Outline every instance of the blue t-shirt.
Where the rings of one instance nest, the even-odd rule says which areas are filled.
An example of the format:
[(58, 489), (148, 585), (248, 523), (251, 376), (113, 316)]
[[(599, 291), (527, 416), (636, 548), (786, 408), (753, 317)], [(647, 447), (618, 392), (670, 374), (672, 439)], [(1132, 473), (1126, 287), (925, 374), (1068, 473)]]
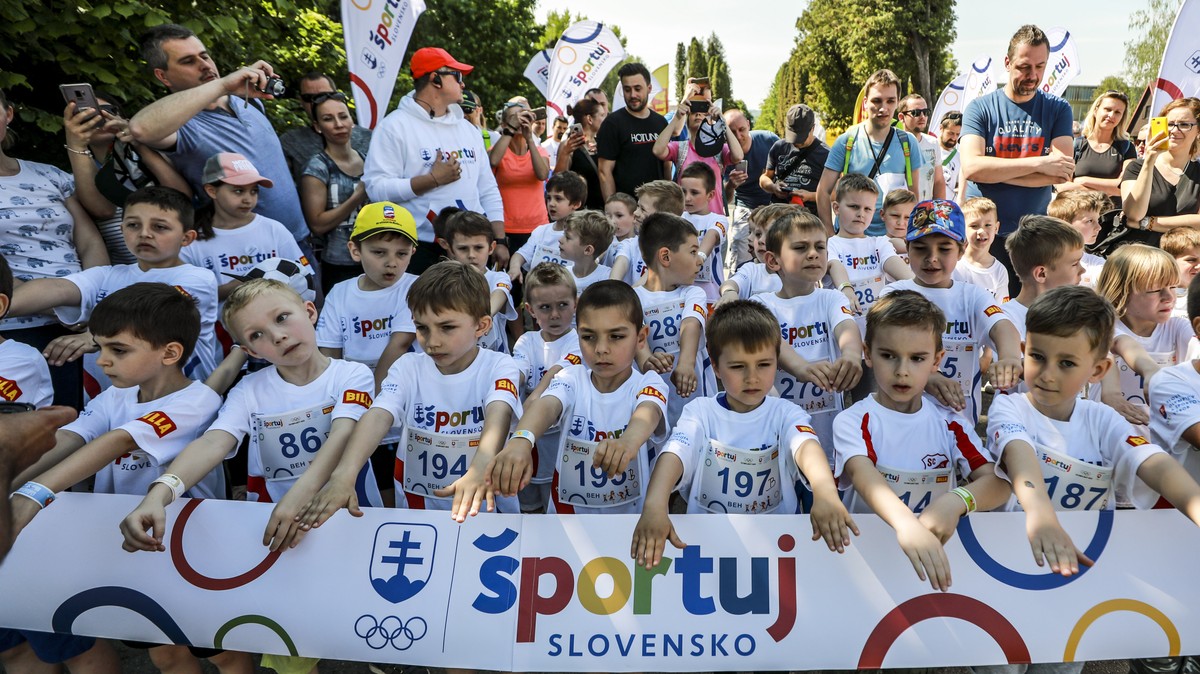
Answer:
[(759, 179), (766, 167), (769, 150), (775, 142), (779, 140), (778, 136), (767, 131), (751, 131), (751, 147), (744, 157), (747, 162), (747, 180), (735, 189), (735, 199), (738, 204), (753, 208), (770, 204), (772, 200), (770, 195), (759, 186)]
[[(839, 173), (852, 173), (869, 174), (880, 152), (886, 152), (875, 180), (880, 189), (872, 222), (866, 233), (870, 236), (886, 235), (886, 229), (881, 218), (883, 199), (888, 192), (895, 189), (904, 189), (908, 187), (906, 172), (905, 156), (899, 134), (905, 134), (908, 138), (911, 170), (915, 178), (924, 160), (919, 148), (917, 137), (898, 128), (885, 149), (882, 142), (873, 142), (868, 134), (864, 124), (854, 125), (840, 136), (831, 147), (824, 167)], [(855, 135), (848, 170), (844, 171), (847, 141), (853, 133)]]
[(175, 167), (194, 189), (198, 199), (207, 201), (202, 182), (204, 165), (209, 157), (220, 152), (240, 153), (250, 161), (260, 174), (273, 182), (273, 188), (260, 188), (259, 200), (254, 212), (282, 223), (298, 242), (310, 235), (299, 203), (298, 192), (277, 135), (270, 122), (259, 107), (260, 103), (249, 104), (242, 98), (230, 97), (230, 105), (234, 111), (233, 115), (223, 110), (203, 110), (178, 129), (176, 147), (168, 155)]
[[(1015, 103), (1000, 89), (970, 102), (964, 112), (962, 136), (972, 135), (982, 137), (985, 143), (985, 157), (1021, 158), (1049, 155), (1053, 139), (1072, 136), (1072, 112), (1069, 104), (1061, 98), (1038, 91), (1031, 100), (1020, 104)], [(1052, 195), (1052, 187), (1025, 187), (999, 183), (972, 183), (979, 193), (996, 203), (1000, 224), (999, 235), (1008, 235), (1016, 230), (1021, 217), (1027, 214), (1045, 214)]]

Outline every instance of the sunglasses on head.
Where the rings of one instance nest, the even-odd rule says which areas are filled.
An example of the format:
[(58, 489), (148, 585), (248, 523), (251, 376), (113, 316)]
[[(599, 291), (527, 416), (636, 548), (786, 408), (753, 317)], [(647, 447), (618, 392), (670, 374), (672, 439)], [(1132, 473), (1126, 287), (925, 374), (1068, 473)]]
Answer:
[(306, 103), (315, 104), (323, 102), (330, 99), (345, 101), (346, 97), (343, 93), (334, 91), (333, 92), (305, 93), (300, 94), (300, 99)]

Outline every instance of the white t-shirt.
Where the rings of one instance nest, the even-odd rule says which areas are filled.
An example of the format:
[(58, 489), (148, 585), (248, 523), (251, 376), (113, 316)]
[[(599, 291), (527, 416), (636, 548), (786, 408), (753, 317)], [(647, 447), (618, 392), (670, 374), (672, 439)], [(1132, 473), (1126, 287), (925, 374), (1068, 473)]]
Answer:
[(795, 453), (804, 442), (818, 439), (809, 423), (809, 416), (800, 408), (777, 398), (767, 397), (759, 407), (747, 413), (738, 413), (728, 408), (723, 392), (714, 398), (696, 400), (686, 406), (663, 451), (677, 456), (685, 468), (677, 489), (687, 500), (689, 514), (714, 512), (792, 514), (802, 511), (798, 493), (802, 481), (807, 482), (795, 462)]
[(319, 347), (341, 349), (343, 359), (364, 364), (373, 371), (393, 332), (416, 333), (406, 295), (418, 276), (405, 273), (390, 287), (373, 291), (361, 290), (359, 282), (365, 275), (338, 283), (329, 292), (316, 326), (316, 342)]
[(525, 244), (515, 251), (523, 257), (522, 270), (527, 272), (539, 264), (545, 262), (550, 262), (571, 268), (574, 264), (561, 256), (560, 242), (565, 232), (561, 229), (556, 228), (557, 223), (552, 222), (536, 227), (530, 234)]
[(482, 348), (505, 354), (509, 353), (506, 328), (507, 321), (517, 319), (519, 315), (513, 303), (511, 293), (512, 287), (510, 278), (507, 273), (500, 271), (488, 270), (485, 275), (489, 291), (489, 304), (491, 293), (498, 291), (505, 293), (506, 303), (501, 312), (492, 316), (492, 326), (489, 332), (479, 339), (478, 345)]
[(1016, 298), (1010, 298), (1001, 305), (1002, 310), (1016, 328), (1023, 343), (1026, 336), (1026, 320), (1029, 309), (1030, 308), (1019, 302)]
[[(828, 238), (828, 251), (830, 259), (837, 259), (846, 269), (849, 280), (853, 286), (862, 314), (854, 318), (859, 326), (861, 334), (865, 335), (866, 312), (880, 296), (887, 282), (883, 267), (889, 259), (896, 256), (895, 249), (887, 236), (869, 236), (857, 238), (835, 236)], [(827, 280), (825, 286), (833, 288), (832, 280)]]
[(573, 276), (576, 285), (577, 297), (588, 287), (597, 282), (609, 279), (611, 272), (611, 267), (599, 263), (592, 273), (584, 277)]
[[(1187, 319), (1172, 317), (1164, 323), (1157, 325), (1149, 337), (1142, 337), (1131, 332), (1121, 321), (1117, 321), (1115, 328), (1115, 336), (1129, 336), (1142, 346), (1153, 360), (1162, 367), (1170, 367), (1184, 361), (1190, 340), (1195, 336)], [(1120, 379), (1122, 392), (1128, 401), (1141, 405), (1146, 405), (1144, 380), (1120, 357), (1116, 355), (1115, 360)]]
[[(806, 361), (836, 360), (841, 354), (834, 332), (839, 324), (855, 321), (846, 296), (835, 290), (817, 288), (809, 295), (783, 299), (773, 293), (760, 294), (752, 298), (768, 307), (779, 322), (783, 346), (790, 346)], [(775, 386), (780, 398), (791, 402), (805, 410), (812, 418), (811, 424), (832, 462), (833, 419), (844, 407), (844, 394), (819, 389), (815, 384), (801, 382), (780, 368), (775, 379)]]
[(696, 389), (690, 397), (684, 398), (679, 394), (670, 378), (670, 373), (665, 373), (663, 377), (672, 390), (668, 407), (668, 417), (669, 427), (673, 427), (687, 402), (697, 398), (713, 396), (717, 391), (716, 382), (707, 351), (703, 331), (707, 321), (706, 296), (703, 290), (696, 286), (682, 286), (672, 291), (648, 291), (644, 286), (635, 288), (643, 309), (645, 324), (649, 330), (648, 345), (651, 351), (673, 353), (678, 362), (680, 339), (683, 322), (690, 317), (700, 321), (701, 335), (694, 365), (698, 380)]
[(777, 292), (782, 289), (782, 280), (778, 275), (770, 273), (766, 268), (765, 264), (760, 262), (748, 262), (737, 269), (729, 280), (737, 286), (739, 299), (748, 299), (761, 293), (770, 293)]
[(1105, 262), (1104, 258), (1085, 252), (1081, 260), (1081, 265), (1084, 269), (1081, 279), (1080, 284), (1090, 288), (1094, 288), (1097, 282)]
[(7, 339), (0, 343), (0, 402), (13, 402), (33, 404), (38, 409), (52, 404), (54, 392), (47, 362), (41, 352), (30, 346), (12, 339)]
[[(577, 332), (573, 329), (553, 341), (547, 342), (540, 331), (525, 332), (517, 341), (513, 350), (513, 356), (524, 382), (520, 392), (523, 400), (540, 384), (547, 371), (556, 365), (565, 366), (582, 364)], [(554, 462), (559, 446), (559, 429), (553, 426), (547, 433), (537, 439), (537, 447), (535, 473), (532, 483), (550, 483), (554, 470)]]
[(852, 456), (867, 456), (895, 489), (908, 477), (918, 474), (934, 478), (925, 484), (913, 485), (911, 489), (902, 489), (896, 493), (918, 514), (939, 494), (947, 492), (956, 486), (959, 473), (963, 478), (992, 460), (975, 433), (973, 425), (962, 415), (938, 404), (932, 396), (922, 395), (922, 408), (910, 415), (882, 407), (873, 394), (842, 412), (834, 421), (835, 475), (839, 477), (839, 487), (846, 491), (843, 500), (851, 513), (871, 512), (865, 501), (857, 494), (843, 468)]
[[(988, 432), (992, 452), (997, 458), (996, 475), (1009, 479), (1000, 466), (1005, 448), (1014, 440), (1023, 440), (1040, 452), (1048, 450), (1054, 454), (1042, 454), (1037, 457), (1045, 478), (1049, 497), (1056, 510), (1113, 509), (1118, 501), (1132, 503), (1139, 508), (1152, 508), (1159, 496), (1138, 479), (1136, 473), (1142, 462), (1162, 449), (1145, 438), (1117, 412), (1108, 406), (1088, 400), (1077, 400), (1069, 421), (1059, 421), (1043, 416), (1031, 403), (1027, 394), (996, 395), (988, 411)], [(1092, 473), (1096, 466), (1113, 469), (1110, 481), (1098, 480)], [(1019, 505), (1013, 497), (1009, 503), (1009, 510), (1020, 510)], [(1107, 492), (1102, 486), (1106, 481), (1111, 486)]]
[[(77, 419), (63, 428), (90, 443), (107, 432), (118, 429), (127, 431), (138, 447), (96, 472), (95, 493), (145, 495), (152, 482), (163, 474), (168, 466), (188, 444), (207, 431), (221, 405), (220, 395), (200, 382), (192, 382), (189, 386), (176, 392), (148, 402), (138, 402), (139, 387), (120, 388), (110, 387), (91, 400)], [(219, 465), (187, 492), (188, 496), (199, 498), (225, 498), (224, 468)]]
[(956, 200), (956, 198), (961, 168), (961, 157), (958, 151), (957, 145), (948, 151), (942, 148), (939, 140), (938, 147), (938, 161), (941, 167), (946, 186), (946, 199)]
[(299, 262), (308, 276), (313, 273), (308, 260), (302, 253), (295, 239), (285, 226), (277, 221), (258, 214), (249, 224), (233, 229), (214, 229), (214, 238), (195, 241), (181, 250), (180, 257), (184, 262), (210, 270), (214, 275), (219, 286), (235, 279), (225, 274), (244, 275), (258, 263), (264, 260), (277, 257)]
[[(249, 434), (247, 499), (263, 502), (278, 502), (310, 465), (315, 454), (323, 444), (333, 420), (346, 418), (356, 421), (370, 408), (374, 381), (370, 371), (364, 364), (331, 358), (325, 371), (310, 383), (299, 387), (283, 380), (274, 366), (246, 375), (230, 392), (210, 430), (223, 430), (239, 441)], [(364, 466), (365, 474), (361, 474), (355, 485), (360, 504), (374, 506), (383, 505), (370, 466)]]
[(598, 259), (598, 263), (610, 267), (614, 266), (618, 254), (622, 249), (629, 238), (637, 238), (632, 236), (623, 240), (614, 239), (608, 249)]
[(888, 285), (883, 293), (904, 289), (917, 291), (943, 310), (947, 321), (947, 328), (942, 342), (946, 353), (938, 369), (942, 374), (959, 382), (968, 405), (964, 411), (973, 422), (978, 420), (981, 408), (981, 374), (979, 360), (983, 346), (992, 346), (989, 333), (995, 325), (1008, 319), (996, 300), (987, 291), (976, 285), (955, 281), (950, 288), (928, 288), (920, 286), (913, 280), (901, 280)]
[[(667, 397), (671, 395), (662, 377), (654, 372), (639, 373), (632, 370), (630, 377), (612, 393), (598, 392), (591, 380), (591, 371), (584, 365), (576, 365), (563, 370), (556, 375), (544, 395), (558, 399), (564, 408), (558, 420), (559, 429), (565, 429), (556, 452), (548, 512), (566, 514), (640, 514), (650, 475), (650, 452), (647, 445), (643, 445), (625, 473), (611, 479), (599, 469), (592, 466), (592, 456), (575, 443), (597, 443), (604, 439), (618, 437), (625, 431), (633, 413), (641, 403), (653, 403), (663, 415), (648, 444), (659, 444), (666, 440), (669, 429), (666, 420)], [(597, 503), (596, 507), (578, 503)]]
[(638, 236), (633, 236), (621, 242), (614, 259), (624, 257), (629, 260), (629, 266), (623, 279), (629, 286), (636, 286), (642, 278), (646, 276), (648, 268), (644, 260), (640, 249)]
[(1183, 437), (1185, 432), (1200, 421), (1200, 376), (1191, 360), (1160, 370), (1151, 380), (1149, 386), (1149, 400), (1151, 409), (1149, 426), (1154, 443), (1170, 451), (1195, 480), (1200, 478), (1200, 449), (1192, 445)]
[(695, 279), (695, 285), (704, 288), (710, 302), (715, 302), (719, 297), (719, 287), (724, 279), (723, 261), (724, 257), (722, 253), (728, 230), (728, 219), (725, 215), (718, 213), (711, 213), (704, 215), (695, 215), (686, 212), (681, 216), (696, 228), (698, 235), (698, 241), (702, 243), (707, 233), (711, 230), (716, 232), (718, 236), (717, 244), (709, 255)]
[[(394, 426), (406, 433), (398, 451), (395, 474), (411, 481), (410, 489), (406, 491), (404, 478), (395, 481), (398, 508), (449, 510), (454, 499), (416, 493), (424, 488), (420, 476), (426, 476), (448, 484), (464, 474), (474, 455), (474, 449), (456, 446), (443, 450), (437, 439), (455, 436), (468, 441), (472, 438), (477, 441), (483, 430), (485, 409), (491, 402), (502, 401), (512, 409), (512, 426), (523, 412), (518, 393), (519, 369), (511, 356), (480, 348), (472, 364), (460, 373), (449, 375), (441, 374), (432, 358), (422, 353), (409, 353), (400, 357), (389, 370), (373, 406), (391, 413)], [(520, 513), (516, 497), (500, 497), (497, 502), (499, 512)], [(406, 476), (411, 452), (412, 474)], [(445, 457), (446, 461), (438, 461), (435, 456)]]
[[(919, 201), (933, 199), (934, 171), (939, 168), (939, 154), (940, 143), (937, 137), (926, 133), (917, 132), (913, 134), (917, 137), (919, 148), (924, 160), (920, 168), (913, 172), (919, 176)], [(954, 200), (954, 193), (947, 192), (944, 198)]]
[(67, 306), (55, 308), (55, 314), (65, 325), (83, 322), (89, 319), (97, 304), (111, 293), (140, 282), (156, 282), (173, 286), (186, 294), (196, 303), (200, 316), (200, 331), (193, 354), (184, 368), (184, 374), (201, 382), (207, 378), (221, 361), (221, 350), (216, 338), (215, 325), (218, 319), (218, 304), (217, 285), (211, 272), (186, 263), (175, 267), (143, 270), (136, 264), (93, 267), (64, 278), (79, 289), (82, 299), (81, 306)]
[(959, 260), (952, 273), (953, 281), (974, 284), (988, 291), (997, 302), (1006, 302), (1009, 298), (1008, 273), (1005, 267), (996, 259), (986, 268), (977, 266), (964, 258)]

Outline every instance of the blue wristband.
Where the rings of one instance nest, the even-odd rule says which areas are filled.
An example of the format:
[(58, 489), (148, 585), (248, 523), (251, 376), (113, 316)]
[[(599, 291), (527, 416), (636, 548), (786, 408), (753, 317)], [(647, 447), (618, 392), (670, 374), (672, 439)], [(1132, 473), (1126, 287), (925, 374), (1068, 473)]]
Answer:
[(30, 499), (36, 503), (43, 509), (55, 500), (56, 497), (54, 492), (45, 486), (37, 482), (29, 481), (11, 495), (18, 495)]

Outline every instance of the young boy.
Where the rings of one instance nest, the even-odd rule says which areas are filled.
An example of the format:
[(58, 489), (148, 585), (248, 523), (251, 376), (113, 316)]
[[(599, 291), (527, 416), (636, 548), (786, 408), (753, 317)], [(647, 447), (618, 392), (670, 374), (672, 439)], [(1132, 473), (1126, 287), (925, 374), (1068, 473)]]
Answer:
[[(828, 265), (825, 228), (821, 220), (806, 209), (799, 208), (777, 219), (767, 234), (766, 251), (766, 267), (781, 279), (781, 291), (757, 295), (753, 299), (765, 305), (774, 316), (786, 348), (779, 359), (783, 367), (776, 376), (774, 382), (780, 398), (794, 403), (810, 415), (816, 436), (832, 457), (833, 419), (844, 407), (843, 392), (854, 387), (862, 375), (862, 340), (847, 298), (835, 290), (819, 288), (819, 284)], [(819, 367), (832, 386), (826, 387), (800, 380), (790, 373), (795, 367), (797, 355), (813, 367)], [(868, 212), (863, 228), (871, 220)]]
[(753, 260), (741, 265), (721, 286), (721, 302), (727, 302), (736, 299), (748, 299), (760, 293), (778, 291), (782, 286), (779, 277), (768, 270), (765, 265), (766, 237), (771, 225), (780, 217), (803, 207), (797, 204), (769, 204), (755, 209), (749, 216), (749, 246)]
[(640, 186), (636, 191), (637, 207), (634, 213), (635, 228), (639, 234), (626, 239), (616, 255), (616, 259), (612, 265), (611, 279), (623, 281), (632, 287), (636, 287), (644, 283), (647, 275), (647, 263), (643, 257), (639, 243), (639, 238), (643, 223), (649, 216), (660, 212), (680, 216), (683, 212), (683, 191), (677, 184), (668, 180), (655, 180)]
[(828, 240), (831, 279), (838, 281), (835, 271), (838, 266), (843, 268), (848, 279), (837, 284), (838, 288), (850, 298), (852, 307), (858, 315), (857, 319), (860, 330), (865, 330), (865, 313), (879, 297), (886, 283), (885, 277), (897, 280), (912, 279), (912, 273), (898, 256), (886, 236), (867, 236), (866, 232), (871, 223), (880, 190), (875, 181), (860, 174), (852, 173), (843, 176), (838, 180), (832, 205), (836, 216), (837, 234)]
[[(215, 369), (220, 359), (215, 333), (217, 314), (217, 283), (212, 273), (181, 261), (181, 250), (192, 244), (197, 236), (190, 199), (169, 187), (151, 186), (135, 191), (126, 200), (122, 223), (122, 232), (126, 245), (138, 261), (134, 264), (94, 267), (63, 278), (37, 279), (24, 283), (15, 289), (9, 310), (14, 315), (27, 315), (54, 308), (56, 317), (65, 324), (86, 322), (99, 302), (111, 293), (137, 282), (158, 282), (177, 287), (190, 296), (197, 306), (201, 317), (201, 329), (195, 350), (183, 366), (185, 374), (202, 382)], [(56, 359), (70, 360), (83, 353), (93, 354), (96, 349), (90, 331), (61, 339), (63, 348), (54, 352)], [(94, 356), (89, 355), (86, 360), (89, 372), (105, 389), (107, 381), (100, 368), (94, 366)]]
[[(52, 404), (54, 393), (46, 358), (35, 348), (0, 335), (0, 402), (29, 404), (38, 409)], [(7, 315), (13, 291), (14, 278), (7, 260), (0, 254), (0, 319)]]
[(649, 331), (648, 338), (638, 352), (638, 367), (643, 372), (654, 371), (663, 375), (670, 373), (671, 394), (668, 409), (668, 427), (673, 427), (686, 403), (694, 397), (706, 397), (717, 392), (704, 342), (704, 325), (707, 320), (706, 297), (703, 290), (692, 284), (703, 260), (699, 256), (699, 241), (694, 227), (681, 217), (664, 213), (654, 213), (643, 222), (638, 246), (647, 265), (647, 278), (645, 284), (635, 289), (643, 310), (644, 319)]
[[(438, 228), (440, 235), (438, 242), (449, 254), (451, 259), (465, 264), (483, 274), (489, 290), (489, 306), (492, 318), (492, 327), (480, 340), (480, 347), (505, 354), (509, 353), (506, 329), (508, 322), (517, 319), (520, 315), (514, 303), (512, 281), (505, 272), (488, 269), (487, 264), (495, 245), (490, 222), (481, 214), (470, 211), (455, 211), (448, 214), (449, 209), (444, 209), (439, 217), (444, 223)], [(392, 351), (397, 359), (404, 351)], [(388, 367), (395, 362), (394, 359), (388, 362)]]
[(902, 289), (914, 290), (929, 299), (943, 311), (947, 321), (944, 349), (939, 371), (930, 377), (931, 392), (943, 403), (958, 409), (966, 407), (969, 419), (976, 422), (980, 412), (981, 376), (979, 359), (982, 347), (990, 341), (998, 356), (988, 369), (989, 379), (996, 388), (1003, 389), (1016, 385), (1021, 371), (1020, 339), (1015, 328), (989, 293), (978, 286), (954, 281), (952, 275), (965, 247), (965, 222), (961, 209), (952, 201), (934, 199), (919, 203), (911, 214), (907, 235), (912, 280), (898, 281), (886, 287), (884, 293)]
[[(631, 555), (638, 565), (653, 569), (661, 560), (666, 540), (679, 548), (685, 547), (668, 516), (669, 495), (677, 489), (687, 500), (687, 513), (787, 514), (801, 512), (794, 484), (803, 479), (814, 495), (811, 511), (813, 540), (823, 538), (831, 551), (842, 552), (849, 543), (849, 531), (859, 532), (842, 503), (826, 459), (826, 453), (811, 430), (808, 413), (768, 394), (774, 381), (781, 344), (778, 326), (773, 316), (756, 302), (734, 301), (717, 308), (706, 327), (707, 340), (717, 377), (725, 391), (716, 397), (693, 401), (685, 407), (681, 419), (654, 465), (641, 517), (634, 531)], [(749, 477), (750, 490), (742, 489)], [(821, 233), (825, 226), (818, 220)]]
[(976, 509), (988, 510), (1004, 503), (1011, 492), (1008, 484), (996, 476), (994, 466), (967, 419), (922, 393), (942, 356), (942, 338), (947, 321), (939, 308), (916, 291), (893, 291), (877, 302), (867, 314), (867, 362), (877, 382), (876, 392), (851, 406), (834, 420), (835, 475), (839, 477), (850, 513), (874, 512), (895, 529), (898, 540), (921, 580), (928, 578), (935, 590), (948, 590), (952, 578), (942, 544), (952, 536), (961, 517)]
[(564, 231), (559, 243), (561, 257), (570, 263), (569, 267), (574, 277), (574, 282), (579, 293), (595, 282), (608, 279), (611, 272), (611, 267), (597, 264), (596, 258), (611, 246), (613, 238), (613, 229), (607, 218), (596, 210), (579, 210), (564, 219)]
[[(1058, 193), (1047, 209), (1047, 215), (1065, 221), (1082, 236), (1084, 245), (1089, 246), (1095, 243), (1100, 231), (1099, 215), (1111, 208), (1112, 203), (1108, 196), (1096, 190), (1076, 189)], [(1104, 264), (1104, 258), (1085, 252), (1082, 259), (1083, 273), (1082, 284), (1094, 288)]]
[(507, 275), (515, 282), (519, 282), (523, 274), (536, 265), (547, 261), (570, 266), (570, 262), (561, 257), (559, 243), (564, 231), (564, 220), (581, 207), (587, 201), (587, 186), (585, 180), (577, 173), (570, 171), (553, 174), (546, 183), (546, 204), (550, 222), (535, 228), (526, 241), (510, 258)]
[(554, 470), (549, 511), (563, 514), (633, 514), (641, 512), (646, 482), (649, 478), (650, 453), (646, 442), (660, 443), (666, 439), (668, 428), (665, 419), (669, 390), (659, 375), (651, 370), (634, 371), (635, 354), (645, 347), (647, 331), (642, 321), (642, 308), (635, 291), (622, 282), (609, 280), (592, 285), (579, 299), (577, 320), (583, 364), (571, 366), (556, 374), (544, 395), (530, 403), (511, 438), (487, 473), (501, 493), (510, 493), (530, 482), (531, 458), (536, 441), (555, 423), (563, 430), (553, 460)]
[(621, 192), (617, 192), (610, 196), (605, 203), (604, 212), (614, 230), (614, 240), (601, 259), (599, 263), (611, 268), (615, 263), (617, 254), (621, 247), (623, 242), (635, 235), (635, 225), (634, 214), (637, 208), (637, 200), (630, 195)]
[[(536, 400), (550, 383), (554, 376), (565, 367), (582, 363), (578, 333), (571, 325), (575, 317), (577, 293), (572, 273), (561, 265), (543, 263), (534, 267), (525, 277), (526, 308), (538, 323), (540, 330), (523, 334), (514, 345), (513, 356), (520, 370), (520, 389), (526, 405)], [(559, 440), (559, 429), (553, 428), (538, 439), (534, 473), (531, 484), (518, 493), (523, 512), (544, 512), (550, 497), (550, 487)]]
[(350, 437), (345, 453), (323, 489), (306, 508), (301, 527), (318, 526), (344, 506), (355, 516), (362, 515), (354, 491), (355, 479), (378, 444), (393, 426), (401, 427), (405, 436), (395, 466), (396, 507), (450, 511), (456, 522), (477, 514), (486, 500), (486, 510), (519, 513), (516, 498), (496, 498), (493, 487), (484, 483), (484, 470), (501, 448), (513, 422), (523, 409), (518, 394), (519, 368), (511, 356), (479, 348), (478, 340), (491, 329), (487, 282), (477, 270), (461, 262), (443, 261), (424, 271), (407, 295), (422, 353), (406, 353), (392, 366), (375, 401)]
[(1173, 316), (1188, 317), (1188, 300), (1187, 289), (1200, 270), (1200, 229), (1189, 226), (1173, 228), (1163, 235), (1159, 245), (1165, 251), (1175, 258), (1180, 274), (1179, 286), (1176, 290), (1176, 301)]
[(1009, 300), (1008, 273), (1005, 267), (988, 251), (998, 231), (999, 223), (995, 202), (983, 197), (974, 197), (964, 202), (961, 208), (964, 215), (967, 235), (967, 244), (964, 256), (956, 266), (952, 275), (955, 281), (975, 284), (988, 291), (997, 303)]
[(719, 298), (718, 288), (723, 280), (723, 262), (722, 247), (728, 228), (728, 218), (719, 212), (713, 213), (710, 205), (716, 191), (716, 176), (710, 166), (703, 162), (693, 162), (683, 168), (679, 177), (679, 184), (683, 194), (684, 218), (696, 228), (700, 243), (701, 268), (694, 283), (705, 290), (710, 310)]
[(1006, 239), (1005, 244), (1015, 273), (1022, 283), (1020, 294), (1001, 305), (1023, 341), (1026, 333), (1025, 321), (1028, 309), (1038, 297), (1057, 287), (1078, 284), (1083, 270), (1081, 259), (1084, 254), (1084, 239), (1079, 232), (1062, 220), (1049, 216), (1027, 216), (1021, 220), (1019, 228)]
[[(1190, 359), (1184, 362), (1162, 369), (1149, 381), (1148, 398), (1151, 411), (1149, 426), (1154, 442), (1172, 453), (1194, 479), (1200, 479), (1200, 454), (1196, 450), (1200, 445), (1200, 360)], [(1188, 304), (1189, 318), (1194, 332), (1200, 335), (1200, 282), (1193, 278), (1188, 287)]]
[(889, 191), (885, 196), (882, 207), (881, 219), (883, 220), (888, 238), (897, 254), (908, 264), (906, 236), (909, 217), (917, 202), (917, 196), (911, 191), (902, 188)]

